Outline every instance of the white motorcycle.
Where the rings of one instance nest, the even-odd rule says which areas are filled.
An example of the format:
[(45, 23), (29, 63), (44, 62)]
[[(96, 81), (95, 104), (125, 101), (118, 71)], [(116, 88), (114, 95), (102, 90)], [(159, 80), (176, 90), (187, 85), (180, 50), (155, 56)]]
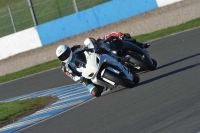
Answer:
[(89, 39), (87, 41), (86, 39), (88, 50), (85, 50), (84, 52), (86, 60), (86, 64), (85, 65), (82, 69), (82, 76), (87, 79), (89, 79), (95, 84), (109, 88), (113, 88), (119, 85), (123, 86), (127, 88), (132, 88), (136, 83), (137, 85), (140, 79), (138, 75), (130, 72), (128, 68), (124, 65), (119, 62), (114, 58), (109, 55), (105, 54), (99, 54), (94, 52), (96, 51), (93, 51), (95, 47), (95, 43), (94, 45)]

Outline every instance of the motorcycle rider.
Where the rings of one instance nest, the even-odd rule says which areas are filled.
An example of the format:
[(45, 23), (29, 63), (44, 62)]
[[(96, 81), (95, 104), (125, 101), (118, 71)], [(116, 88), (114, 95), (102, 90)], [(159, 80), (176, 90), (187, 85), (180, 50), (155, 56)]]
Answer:
[[(61, 60), (61, 67), (63, 72), (72, 79), (76, 82), (80, 82), (84, 85), (85, 85), (88, 90), (92, 95), (97, 97), (100, 96), (104, 89), (104, 87), (97, 85), (92, 83), (91, 80), (85, 79), (81, 74), (82, 70), (81, 68), (85, 65), (84, 61), (86, 62), (85, 56), (84, 54), (84, 50), (88, 48), (87, 47), (86, 45), (75, 45), (72, 47), (71, 48), (65, 44), (57, 47), (56, 52), (57, 57)], [(118, 60), (118, 61), (123, 62), (128, 61), (130, 58), (123, 57), (125, 58), (118, 57), (110, 52), (104, 49), (98, 49), (97, 51), (105, 51), (112, 56)], [(89, 41), (94, 41), (96, 40), (94, 40), (90, 38)], [(94, 43), (96, 42), (92, 42)]]
[(140, 47), (141, 48), (147, 48), (151, 45), (148, 43), (141, 43), (139, 42), (135, 39), (131, 37), (129, 33), (115, 32), (110, 32), (112, 33), (102, 36), (104, 37), (100, 37), (96, 40), (98, 41), (102, 40), (106, 41), (107, 40), (116, 38), (116, 37), (122, 40), (128, 41), (133, 43)]

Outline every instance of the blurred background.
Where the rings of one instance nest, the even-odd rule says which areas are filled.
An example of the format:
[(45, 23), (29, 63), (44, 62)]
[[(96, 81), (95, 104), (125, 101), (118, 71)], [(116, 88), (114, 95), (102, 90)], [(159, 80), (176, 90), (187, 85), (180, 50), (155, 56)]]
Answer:
[(40, 24), (69, 15), (92, 7), (96, 5), (102, 4), (102, 3), (110, 1), (111, 0), (43, 0), (45, 1), (37, 0), (17, 0), (17, 3), (16, 0), (0, 0), (0, 37), (26, 29)]

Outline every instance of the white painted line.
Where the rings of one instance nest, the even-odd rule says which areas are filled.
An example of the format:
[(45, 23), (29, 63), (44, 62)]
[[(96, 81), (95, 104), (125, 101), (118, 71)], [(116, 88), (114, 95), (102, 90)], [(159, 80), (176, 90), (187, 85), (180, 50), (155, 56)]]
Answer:
[(31, 124), (31, 125), (17, 131), (22, 131), (28, 128), (43, 122), (47, 120), (58, 116), (71, 110), (78, 107), (83, 105), (96, 98), (97, 97), (94, 97), (86, 101), (84, 101), (84, 102), (74, 106), (74, 107), (71, 108), (56, 115), (51, 116), (34, 124)]
[[(55, 103), (38, 111), (33, 114), (28, 116), (21, 119), (20, 120), (8, 125), (1, 128), (0, 127), (0, 132), (8, 132), (13, 131), (15, 132), (20, 130), (24, 128), (25, 127), (32, 125), (30, 124), (35, 124), (43, 120), (46, 120), (57, 114), (61, 113), (75, 107), (80, 104), (82, 104), (89, 99), (93, 98), (93, 97), (84, 86), (80, 84), (75, 84), (77, 85), (70, 85), (62, 87), (54, 88), (55, 89), (50, 89), (49, 92), (45, 90), (44, 92), (49, 95), (58, 97), (59, 100)], [(37, 92), (26, 95), (26, 97), (35, 97), (35, 95), (39, 97), (44, 94), (42, 90), (41, 93)], [(20, 97), (18, 97), (10, 99), (10, 101), (15, 99), (20, 100)], [(24, 99), (24, 96), (22, 96), (22, 99)], [(4, 100), (4, 102), (7, 101), (9, 100)]]

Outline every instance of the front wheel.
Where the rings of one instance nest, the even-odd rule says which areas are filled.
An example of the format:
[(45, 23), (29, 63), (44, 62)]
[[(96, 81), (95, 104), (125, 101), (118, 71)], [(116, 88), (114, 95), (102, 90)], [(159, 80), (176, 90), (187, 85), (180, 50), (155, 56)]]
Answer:
[(130, 55), (130, 61), (129, 62), (134, 65), (135, 64), (140, 67), (141, 67), (142, 70), (150, 70), (151, 71), (156, 69), (155, 63), (157, 66), (157, 62), (155, 60), (151, 60), (153, 61), (153, 64), (150, 63), (146, 61), (141, 59), (138, 57), (137, 57)]
[(134, 80), (133, 81), (135, 84), (136, 85), (139, 83), (140, 79), (138, 75), (134, 73), (133, 74)]
[(154, 66), (156, 67), (152, 70), (155, 70), (157, 67), (157, 61), (152, 58), (151, 58)]
[(103, 77), (112, 81), (116, 83), (117, 84), (121, 85), (127, 88), (133, 88), (134, 86), (134, 82), (126, 79), (117, 74), (106, 69), (103, 75), (102, 74)]

